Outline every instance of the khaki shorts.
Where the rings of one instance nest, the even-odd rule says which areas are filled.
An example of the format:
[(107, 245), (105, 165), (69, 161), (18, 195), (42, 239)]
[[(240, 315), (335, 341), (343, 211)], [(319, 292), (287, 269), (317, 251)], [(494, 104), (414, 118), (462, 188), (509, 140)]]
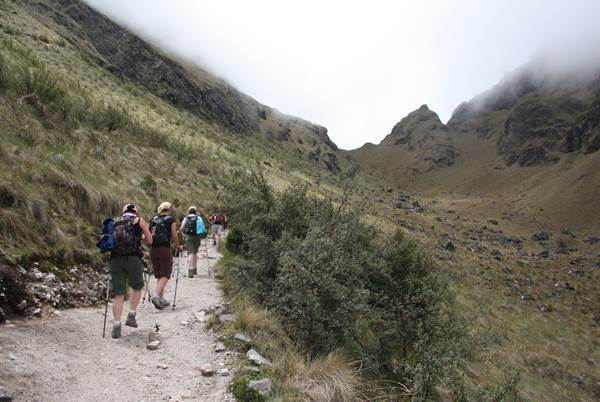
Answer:
[(112, 295), (126, 295), (127, 283), (133, 290), (138, 290), (144, 288), (143, 267), (141, 259), (136, 256), (115, 256), (110, 257), (110, 270), (112, 281)]
[(218, 236), (222, 236), (223, 226), (220, 224), (213, 224), (212, 227), (212, 231), (214, 235)]
[(199, 236), (188, 235), (184, 236), (185, 248), (187, 252), (191, 254), (195, 254), (197, 253), (201, 243), (201, 237)]
[(157, 247), (153, 247), (151, 250), (150, 255), (154, 273), (155, 278), (159, 279), (162, 278), (170, 278), (172, 273), (173, 261), (172, 252), (170, 247), (162, 246)]

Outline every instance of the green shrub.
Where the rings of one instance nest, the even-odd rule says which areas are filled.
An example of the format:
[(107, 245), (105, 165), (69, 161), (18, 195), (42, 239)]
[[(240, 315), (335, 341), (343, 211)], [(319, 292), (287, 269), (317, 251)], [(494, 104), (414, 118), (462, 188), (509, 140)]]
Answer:
[(386, 239), (362, 222), (360, 214), (330, 201), (309, 196), (305, 185), (293, 186), (280, 193), (275, 192), (260, 174), (252, 174), (247, 177), (241, 175), (230, 187), (227, 213), (235, 223), (227, 243), (228, 250), (240, 257), (229, 260), (225, 272), (236, 277), (255, 301), (277, 314), (289, 336), (309, 355), (321, 356), (341, 348), (361, 361), (374, 376), (400, 382), (410, 386), (418, 399), (427, 399), (433, 386), (455, 369), (457, 363), (464, 354), (468, 340), (463, 323), (452, 311), (452, 298), (445, 281), (430, 259), (415, 242), (398, 233)]

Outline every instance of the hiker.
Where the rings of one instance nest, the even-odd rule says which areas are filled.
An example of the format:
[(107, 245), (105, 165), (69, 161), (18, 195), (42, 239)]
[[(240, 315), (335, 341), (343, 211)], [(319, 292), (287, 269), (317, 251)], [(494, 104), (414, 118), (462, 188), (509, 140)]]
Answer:
[(121, 319), (127, 284), (133, 289), (130, 302), (130, 306), (125, 325), (136, 328), (138, 326), (136, 320), (136, 310), (140, 302), (142, 290), (144, 286), (141, 243), (142, 239), (148, 245), (152, 244), (153, 239), (146, 223), (138, 214), (137, 207), (131, 203), (123, 207), (122, 216), (114, 220), (114, 234), (117, 244), (111, 252), (110, 263), (110, 272), (112, 280), (113, 318), (112, 338), (121, 338)]
[(223, 216), (220, 212), (216, 212), (211, 218), (212, 227), (211, 227), (213, 235), (213, 244), (216, 245), (222, 240), (223, 225), (224, 221)]
[(156, 308), (161, 310), (171, 304), (164, 299), (164, 292), (166, 285), (172, 274), (173, 260), (171, 245), (174, 241), (177, 252), (182, 250), (177, 233), (175, 218), (171, 214), (171, 203), (167, 202), (162, 202), (157, 209), (157, 215), (152, 218), (149, 225), (150, 232), (152, 233), (153, 241), (150, 256), (153, 268), (155, 278), (157, 279), (157, 285), (154, 293), (151, 297), (151, 301)]
[(188, 215), (183, 220), (180, 230), (184, 236), (184, 240), (185, 248), (189, 255), (189, 262), (188, 277), (192, 278), (197, 272), (198, 250), (200, 246), (202, 238), (207, 236), (202, 217), (197, 215), (197, 210), (195, 206), (191, 206), (188, 210)]

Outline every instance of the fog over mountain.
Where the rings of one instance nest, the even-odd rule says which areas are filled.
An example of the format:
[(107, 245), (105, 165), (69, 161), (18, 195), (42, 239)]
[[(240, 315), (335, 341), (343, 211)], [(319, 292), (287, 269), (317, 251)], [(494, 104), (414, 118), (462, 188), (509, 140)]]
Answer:
[(201, 65), (227, 80), (244, 92), (286, 113), (297, 115), (328, 127), (331, 138), (342, 148), (354, 148), (366, 142), (379, 142), (394, 124), (419, 105), (426, 103), (446, 122), (456, 106), (490, 87), (508, 73), (534, 58), (545, 57), (549, 66), (588, 66), (599, 61), (592, 49), (600, 36), (600, 26), (594, 18), (600, 14), (600, 3), (592, 0), (560, 0), (549, 2), (539, 0), (492, 2), (465, 0), (450, 3), (435, 1), (406, 3), (376, 2), (309, 1), (286, 3), (269, 0), (254, 2), (228, 0), (216, 2), (137, 0), (85, 0), (91, 5), (166, 50)]

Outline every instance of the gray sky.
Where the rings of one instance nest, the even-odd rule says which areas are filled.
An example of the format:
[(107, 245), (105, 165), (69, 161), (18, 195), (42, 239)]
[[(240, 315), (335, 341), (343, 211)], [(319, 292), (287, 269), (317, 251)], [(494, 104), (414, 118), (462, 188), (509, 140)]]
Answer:
[(457, 105), (490, 87), (508, 73), (540, 53), (572, 48), (600, 37), (600, 0), (479, 0), (427, 1), (278, 0), (85, 0), (90, 4), (147, 39), (203, 66), (261, 102), (288, 114), (296, 115), (328, 127), (331, 139), (343, 149), (356, 148), (366, 142), (379, 142), (402, 117), (426, 102), (445, 123)]

